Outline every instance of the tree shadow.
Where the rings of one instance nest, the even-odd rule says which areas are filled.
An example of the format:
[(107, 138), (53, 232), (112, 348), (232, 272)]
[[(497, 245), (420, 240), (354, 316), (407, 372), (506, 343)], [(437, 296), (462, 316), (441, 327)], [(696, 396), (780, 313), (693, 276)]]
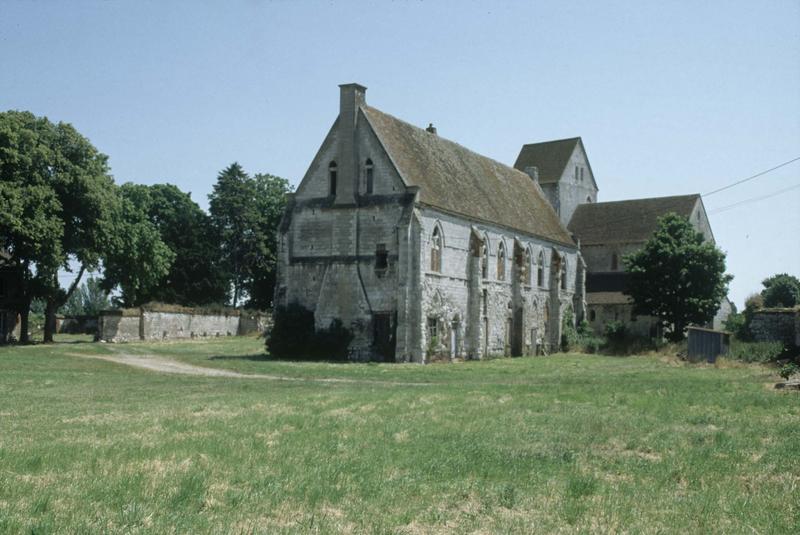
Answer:
[(353, 362), (346, 360), (339, 360), (315, 358), (305, 358), (301, 357), (291, 358), (284, 357), (278, 358), (265, 353), (259, 353), (247, 355), (219, 355), (208, 357), (208, 360), (231, 361), (239, 360), (259, 362), (292, 363), (298, 363), (307, 362), (331, 364), (350, 364)]

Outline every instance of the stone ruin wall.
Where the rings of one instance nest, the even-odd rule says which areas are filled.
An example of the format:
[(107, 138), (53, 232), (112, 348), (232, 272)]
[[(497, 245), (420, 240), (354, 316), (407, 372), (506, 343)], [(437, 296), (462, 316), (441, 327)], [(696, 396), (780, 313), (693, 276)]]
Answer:
[(188, 311), (167, 311), (141, 310), (134, 314), (129, 311), (113, 311), (101, 313), (99, 325), (99, 339), (108, 342), (152, 341), (189, 339), (253, 334), (264, 332), (269, 322), (269, 316), (258, 313), (240, 313), (219, 314), (195, 313)]
[(788, 345), (792, 345), (800, 347), (800, 309), (765, 309), (754, 313), (750, 325), (750, 329), (756, 341), (780, 341)]

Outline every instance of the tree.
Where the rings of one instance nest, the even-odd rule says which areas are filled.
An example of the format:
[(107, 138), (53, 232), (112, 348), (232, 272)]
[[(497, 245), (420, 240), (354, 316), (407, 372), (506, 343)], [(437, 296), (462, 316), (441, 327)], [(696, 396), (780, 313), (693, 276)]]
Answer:
[(249, 296), (251, 306), (266, 306), (271, 304), (276, 250), (276, 233), (290, 188), (286, 180), (270, 175), (257, 175), (253, 178), (249, 177), (238, 163), (234, 163), (221, 172), (209, 198), (211, 218), (220, 242), (221, 259), (232, 288), (232, 303), (235, 308), (244, 295)]
[(115, 231), (108, 243), (103, 258), (103, 279), (101, 285), (107, 291), (118, 288), (121, 296), (115, 300), (120, 306), (130, 307), (142, 304), (144, 297), (159, 285), (168, 272), (175, 255), (161, 239), (158, 229), (149, 221), (145, 212), (129, 199), (121, 195), (115, 209)]
[(139, 290), (136, 296), (123, 295), (121, 300), (138, 305), (151, 301), (193, 306), (222, 303), (226, 300), (228, 291), (227, 282), (220, 265), (218, 242), (209, 216), (192, 200), (190, 195), (171, 184), (141, 185), (126, 183), (121, 186), (122, 195), (142, 211), (159, 232), (161, 239), (175, 256), (168, 273), (156, 284)]
[(103, 310), (110, 308), (111, 305), (108, 293), (102, 288), (100, 279), (93, 277), (89, 277), (67, 300), (65, 304), (61, 308), (60, 312), (66, 315), (83, 315), (96, 316)]
[[(15, 260), (22, 281), (21, 342), (28, 342), (28, 317), (31, 300), (38, 297), (45, 300), (45, 341), (51, 341), (55, 325), (55, 311), (68, 299), (79, 283), (84, 272), (98, 266), (102, 245), (112, 233), (113, 220), (110, 216), (115, 199), (115, 186), (108, 172), (107, 157), (99, 152), (69, 124), (61, 123), (56, 124), (27, 112), (9, 111), (0, 114), (0, 238), (0, 247), (4, 247)], [(76, 278), (66, 291), (58, 283), (58, 269), (72, 270), (71, 260), (79, 266)]]
[(774, 275), (765, 279), (762, 283), (764, 289), (761, 293), (765, 307), (785, 307), (789, 308), (800, 304), (800, 281), (797, 277), (784, 273)]
[(266, 309), (272, 307), (276, 277), (276, 270), (278, 243), (278, 228), (285, 212), (288, 196), (292, 190), (288, 180), (270, 174), (256, 174), (254, 178), (256, 189), (256, 201), (261, 218), (261, 226), (260, 233), (265, 239), (264, 255), (247, 289), (249, 297), (248, 306), (257, 309)]
[(722, 299), (726, 296), (728, 283), (732, 280), (732, 276), (725, 273), (725, 254), (715, 247), (713, 243), (704, 241), (703, 235), (695, 230), (686, 218), (670, 213), (659, 219), (658, 228), (642, 249), (624, 258), (628, 277), (626, 293), (633, 298), (635, 314), (650, 315), (659, 319), (663, 326), (672, 328), (667, 337), (674, 341), (683, 339), (685, 328), (691, 324), (705, 324), (712, 320)]

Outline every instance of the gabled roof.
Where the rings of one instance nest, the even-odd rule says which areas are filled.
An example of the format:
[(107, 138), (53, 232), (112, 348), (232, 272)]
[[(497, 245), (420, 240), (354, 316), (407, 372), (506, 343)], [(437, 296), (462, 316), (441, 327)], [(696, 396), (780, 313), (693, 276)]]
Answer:
[(581, 141), (580, 137), (571, 138), (538, 143), (527, 144), (523, 146), (513, 167), (524, 172), (526, 168), (534, 166), (538, 168), (539, 182), (543, 184), (556, 182), (561, 178), (568, 163), (576, 147)]
[(700, 198), (699, 194), (688, 195), (640, 199), (610, 202), (582, 204), (577, 207), (568, 226), (570, 232), (584, 245), (591, 245), (615, 243), (637, 243), (647, 241), (657, 228), (657, 220), (671, 211), (688, 218)]
[(469, 150), (462, 146), (368, 106), (364, 105), (362, 109), (369, 123), (407, 185), (420, 187), (419, 203), (488, 223), (493, 223), (563, 244), (574, 246), (574, 242), (547, 201), (538, 185), (524, 173)]

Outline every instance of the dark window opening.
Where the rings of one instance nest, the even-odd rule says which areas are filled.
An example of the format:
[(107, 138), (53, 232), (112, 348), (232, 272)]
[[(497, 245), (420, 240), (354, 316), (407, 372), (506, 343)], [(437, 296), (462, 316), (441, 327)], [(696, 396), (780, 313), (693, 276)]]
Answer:
[(337, 191), (337, 165), (335, 161), (330, 163), (329, 168), (329, 194), (335, 196)]
[(532, 267), (531, 263), (532, 259), (530, 250), (526, 250), (525, 252), (523, 270), (523, 279), (525, 284), (529, 286), (531, 285), (531, 273)]
[(537, 284), (540, 288), (544, 288), (544, 257), (543, 253), (540, 253), (537, 268)]
[(561, 289), (566, 291), (567, 287), (567, 268), (566, 261), (562, 261), (561, 278)]
[(438, 319), (435, 317), (428, 317), (428, 330), (429, 340), (433, 343), (438, 343)]
[(505, 248), (503, 243), (501, 242), (498, 247), (497, 262), (497, 279), (501, 281), (505, 280), (506, 259), (505, 252)]
[(488, 279), (488, 268), (489, 264), (488, 253), (488, 240), (485, 240), (483, 247), (483, 255), (481, 265), (481, 271), (483, 279)]
[(488, 292), (485, 288), (482, 293), (482, 297), (483, 315), (486, 316), (488, 315)]
[(438, 227), (436, 227), (433, 232), (431, 246), (431, 271), (436, 272), (441, 272), (442, 244), (442, 237)]
[(594, 309), (590, 309), (589, 314), (589, 319), (592, 323), (593, 322), (596, 320), (596, 312)]
[(611, 270), (613, 271), (617, 271), (618, 269), (618, 255), (614, 252), (611, 257)]
[(367, 159), (365, 164), (366, 176), (366, 194), (373, 194), (374, 180), (374, 171), (373, 164), (371, 159)]
[(388, 268), (388, 252), (385, 244), (381, 243), (376, 245), (375, 268), (377, 270), (384, 270)]

